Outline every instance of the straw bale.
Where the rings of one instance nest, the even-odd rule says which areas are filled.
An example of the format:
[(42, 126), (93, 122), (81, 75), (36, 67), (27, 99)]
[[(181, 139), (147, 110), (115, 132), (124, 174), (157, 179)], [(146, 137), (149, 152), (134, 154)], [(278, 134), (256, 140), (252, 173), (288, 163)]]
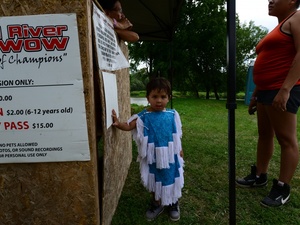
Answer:
[(9, 16), (64, 13), (77, 13), (82, 69), (83, 75), (86, 109), (91, 157), (91, 161), (85, 162), (32, 163), (30, 164), (0, 164), (0, 224), (19, 225), (38, 225), (42, 224), (57, 225), (89, 225), (100, 224), (99, 211), (99, 203), (97, 161), (94, 106), (94, 96), (91, 33), (91, 2), (86, 0), (0, 0), (0, 16)]
[[(102, 223), (104, 225), (108, 225), (110, 224), (114, 213), (117, 207), (118, 203), (123, 187), (124, 186), (132, 158), (132, 140), (131, 133), (119, 130), (113, 127), (111, 127), (103, 133), (104, 150), (103, 148), (103, 169), (102, 173), (103, 178), (102, 207), (102, 212), (101, 217), (103, 218)], [(121, 121), (125, 121), (131, 116), (130, 99), (129, 69), (123, 69), (114, 72), (116, 75), (118, 91), (119, 114)], [(105, 101), (103, 91), (103, 85), (102, 76), (99, 76), (101, 89), (101, 104), (105, 106)], [(128, 49), (122, 40), (120, 46), (125, 56), (128, 56)], [(103, 127), (107, 127), (105, 123), (106, 119), (105, 110), (103, 110), (102, 115)]]

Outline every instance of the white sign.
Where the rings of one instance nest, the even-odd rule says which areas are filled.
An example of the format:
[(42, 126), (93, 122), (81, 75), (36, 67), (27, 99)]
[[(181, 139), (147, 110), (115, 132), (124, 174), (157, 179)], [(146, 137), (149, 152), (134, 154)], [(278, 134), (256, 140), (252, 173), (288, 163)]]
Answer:
[(84, 97), (81, 65), (76, 14), (52, 14), (50, 15), (41, 15), (10, 17), (2, 17), (0, 27), (0, 163), (56, 162), (61, 161), (85, 161), (90, 160)]
[(104, 89), (106, 106), (106, 127), (108, 128), (112, 125), (113, 121), (111, 116), (112, 114), (112, 110), (114, 109), (116, 113), (116, 115), (119, 115), (118, 104), (118, 97), (117, 88), (116, 75), (111, 73), (102, 72), (104, 85)]
[(93, 2), (93, 17), (94, 33), (95, 39), (98, 58), (98, 62), (100, 69), (104, 70), (113, 71), (129, 67), (130, 66), (127, 60), (121, 50), (118, 44), (114, 29), (112, 23), (101, 10), (99, 10)]

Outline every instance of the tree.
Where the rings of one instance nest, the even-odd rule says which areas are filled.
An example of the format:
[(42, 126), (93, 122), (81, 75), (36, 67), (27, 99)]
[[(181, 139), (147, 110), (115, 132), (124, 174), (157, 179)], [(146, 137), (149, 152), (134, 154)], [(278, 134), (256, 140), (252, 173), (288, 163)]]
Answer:
[(250, 20), (249, 24), (240, 24), (238, 17), (237, 19), (236, 46), (237, 49), (236, 54), (236, 68), (237, 74), (236, 78), (237, 82), (237, 91), (244, 91), (246, 85), (247, 71), (250, 61), (256, 59), (255, 47), (257, 44), (268, 32), (267, 28), (255, 26), (254, 22)]
[(131, 91), (137, 91), (144, 90), (146, 89), (146, 85), (148, 82), (149, 81), (147, 72), (145, 68), (143, 68), (133, 73), (131, 73), (130, 78), (130, 83)]
[[(185, 4), (183, 4), (180, 19), (176, 30), (172, 42), (142, 42), (131, 44), (129, 46), (130, 57), (136, 66), (141, 62), (146, 63), (148, 67), (148, 76), (150, 77), (159, 74), (165, 77), (172, 78), (172, 83), (173, 89), (184, 92), (191, 91), (199, 98), (198, 91), (205, 91), (208, 100), (210, 92), (214, 92), (216, 99), (220, 99), (218, 93), (222, 92), (226, 92), (227, 74), (227, 41), (226, 20), (227, 14), (224, 0), (212, 0), (208, 1), (190, 0), (186, 0)], [(244, 24), (240, 25), (238, 17), (237, 18), (237, 58), (237, 91), (241, 91), (245, 89), (245, 76), (247, 73), (247, 60), (255, 57), (254, 48), (259, 39), (266, 34), (266, 31), (260, 27), (256, 27), (252, 21), (248, 25)]]

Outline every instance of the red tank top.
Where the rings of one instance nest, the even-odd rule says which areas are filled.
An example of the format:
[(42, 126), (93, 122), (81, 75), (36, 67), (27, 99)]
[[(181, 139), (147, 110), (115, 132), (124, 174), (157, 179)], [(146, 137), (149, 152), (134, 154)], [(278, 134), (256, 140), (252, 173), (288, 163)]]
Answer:
[[(296, 52), (292, 35), (281, 32), (281, 27), (284, 22), (294, 14), (292, 14), (286, 19), (278, 25), (268, 34), (260, 41), (256, 47), (257, 58), (256, 59), (253, 70), (253, 79), (256, 86), (258, 90), (269, 90), (280, 89), (283, 83), (286, 78), (291, 66), (295, 56)], [(300, 80), (296, 83), (300, 85)]]

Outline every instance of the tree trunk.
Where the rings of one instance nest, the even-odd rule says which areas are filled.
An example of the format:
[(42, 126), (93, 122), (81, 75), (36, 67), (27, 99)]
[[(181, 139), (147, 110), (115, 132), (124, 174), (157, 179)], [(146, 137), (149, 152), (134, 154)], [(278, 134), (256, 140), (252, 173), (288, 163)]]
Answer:
[(217, 85), (214, 85), (214, 92), (216, 100), (219, 100), (220, 98), (217, 91)]
[(207, 85), (206, 87), (206, 98), (208, 101), (209, 97), (210, 89)]

